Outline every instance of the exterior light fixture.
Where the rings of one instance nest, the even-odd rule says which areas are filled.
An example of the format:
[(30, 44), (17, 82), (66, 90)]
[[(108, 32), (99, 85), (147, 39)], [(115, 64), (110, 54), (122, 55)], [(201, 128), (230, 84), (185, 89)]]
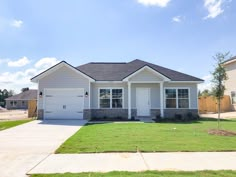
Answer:
[(41, 90), (39, 93), (40, 98), (42, 98), (43, 92)]
[(85, 97), (88, 97), (88, 92), (86, 90), (85, 94)]

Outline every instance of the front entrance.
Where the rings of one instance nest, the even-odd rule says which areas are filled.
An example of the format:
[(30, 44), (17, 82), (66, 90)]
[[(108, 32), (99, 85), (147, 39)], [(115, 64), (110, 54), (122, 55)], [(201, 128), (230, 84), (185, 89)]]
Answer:
[(136, 104), (137, 112), (137, 116), (150, 116), (150, 88), (136, 88)]

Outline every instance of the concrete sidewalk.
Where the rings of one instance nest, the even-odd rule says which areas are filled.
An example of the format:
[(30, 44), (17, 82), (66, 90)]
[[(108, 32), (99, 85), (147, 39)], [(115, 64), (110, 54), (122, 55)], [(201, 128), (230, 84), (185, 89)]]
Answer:
[(74, 173), (85, 172), (98, 172), (121, 171), (135, 171), (158, 170), (192, 171), (201, 170), (236, 170), (236, 152), (178, 152), (176, 153), (107, 153), (85, 154), (52, 154), (29, 172), (29, 174), (42, 173), (61, 173), (70, 172)]

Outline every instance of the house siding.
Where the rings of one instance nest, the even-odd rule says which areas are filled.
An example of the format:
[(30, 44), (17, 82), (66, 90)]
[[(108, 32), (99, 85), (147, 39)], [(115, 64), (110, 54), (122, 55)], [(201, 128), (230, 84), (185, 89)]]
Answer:
[[(233, 63), (232, 63), (225, 65), (226, 73), (227, 71), (228, 80), (226, 80), (225, 85), (226, 89), (225, 91), (225, 95), (229, 95), (232, 101), (231, 94), (231, 92), (234, 91), (236, 91), (236, 76), (235, 78), (236, 74), (236, 62), (235, 62)], [(232, 104), (232, 110), (236, 110), (236, 104)]]
[(159, 77), (146, 69), (143, 69), (145, 70), (141, 71), (129, 79), (131, 81), (161, 81), (164, 80), (160, 77)]
[[(90, 83), (88, 79), (72, 70), (65, 66), (62, 66), (62, 67), (58, 69), (52, 73), (46, 76), (39, 81), (39, 85), (38, 90), (39, 93), (42, 92), (44, 93), (44, 89), (47, 88), (84, 88), (85, 93), (86, 91), (89, 92), (89, 85)], [(41, 99), (39, 96), (38, 105), (38, 110), (43, 110), (43, 96)], [(89, 107), (89, 97), (84, 99), (84, 109), (88, 109)]]

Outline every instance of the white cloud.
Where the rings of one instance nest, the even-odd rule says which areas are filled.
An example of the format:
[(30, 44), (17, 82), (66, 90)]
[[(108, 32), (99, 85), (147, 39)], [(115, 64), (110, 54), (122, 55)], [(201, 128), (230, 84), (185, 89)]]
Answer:
[(176, 16), (172, 18), (172, 21), (175, 22), (179, 23), (183, 21), (185, 17), (183, 16)]
[(166, 7), (171, 0), (137, 0), (137, 2), (146, 6), (153, 6)]
[(204, 19), (213, 18), (214, 18), (223, 13), (225, 11), (222, 9), (223, 1), (224, 0), (204, 0), (204, 6), (207, 10), (208, 11), (208, 15), (205, 17), (204, 18)]
[(31, 62), (30, 61), (27, 57), (22, 57), (24, 58), (20, 58), (19, 60), (15, 61), (8, 61), (8, 66), (11, 67), (21, 67), (26, 65)]
[(50, 57), (46, 57), (41, 59), (37, 62), (36, 62), (34, 66), (36, 67), (34, 68), (42, 69), (46, 69), (60, 62), (60, 61), (55, 58)]
[(202, 78), (204, 81), (204, 83), (198, 85), (198, 89), (202, 91), (206, 89), (211, 90), (212, 86), (211, 79), (212, 81), (212, 75), (210, 74), (208, 75), (202, 77)]
[(22, 27), (23, 23), (23, 21), (19, 20), (14, 20), (11, 22), (11, 26), (18, 28)]
[(31, 82), (30, 79), (40, 73), (59, 62), (60, 61), (55, 58), (54, 58), (46, 57), (48, 58), (43, 58), (36, 62), (33, 66), (21, 71), (10, 72), (6, 72), (0, 73), (0, 88), (4, 88), (13, 90), (17, 93), (19, 93), (23, 87), (28, 87), (32, 89), (35, 88), (33, 89), (37, 88), (37, 84)]

